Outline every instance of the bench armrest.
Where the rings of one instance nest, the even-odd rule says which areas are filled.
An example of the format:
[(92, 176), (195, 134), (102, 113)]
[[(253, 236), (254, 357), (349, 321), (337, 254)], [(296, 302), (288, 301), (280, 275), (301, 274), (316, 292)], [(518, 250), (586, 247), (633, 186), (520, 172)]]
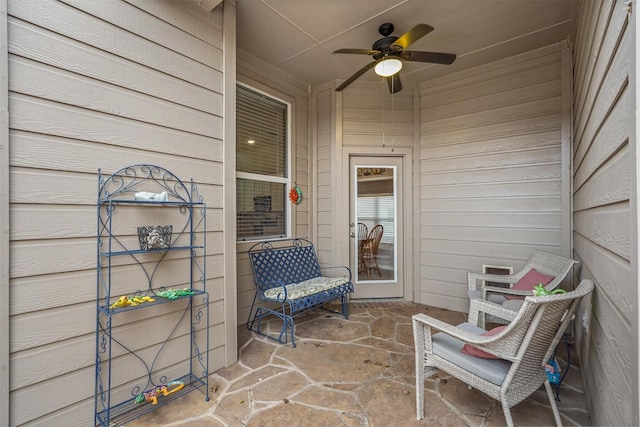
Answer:
[(350, 282), (352, 278), (351, 270), (345, 266), (333, 266), (331, 267), (320, 267), (321, 275), (325, 277), (334, 277), (332, 278), (341, 277), (347, 277)]

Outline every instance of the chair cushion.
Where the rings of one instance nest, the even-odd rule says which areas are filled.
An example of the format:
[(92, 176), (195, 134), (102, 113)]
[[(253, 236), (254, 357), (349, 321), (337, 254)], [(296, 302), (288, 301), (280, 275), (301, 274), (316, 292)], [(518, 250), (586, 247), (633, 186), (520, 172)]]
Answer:
[(506, 308), (512, 311), (519, 311), (525, 301), (524, 299), (516, 299), (512, 300), (509, 300), (505, 301), (502, 305), (503, 308)]
[[(337, 287), (349, 282), (348, 277), (343, 277), (335, 278), (319, 276), (302, 282), (286, 285), (287, 293), (287, 298), (291, 300), (298, 299)], [(284, 297), (284, 290), (282, 286), (271, 288), (264, 292), (264, 296), (269, 299), (280, 300)]]
[[(470, 356), (465, 354), (460, 351), (464, 345), (463, 342), (444, 333), (440, 332), (432, 335), (433, 351), (437, 356), (450, 362), (496, 385), (502, 384), (511, 366), (511, 362), (501, 359), (487, 359)], [(464, 330), (480, 334), (486, 332), (485, 330), (469, 323), (464, 323), (457, 326)]]
[[(498, 359), (498, 357), (481, 349), (477, 348), (470, 344), (466, 343), (460, 351), (471, 356), (484, 358), (491, 359)], [(492, 336), (496, 335), (505, 329), (506, 325), (495, 327), (488, 331), (481, 334), (483, 336)]]
[[(534, 287), (541, 283), (544, 286), (548, 285), (555, 277), (541, 273), (534, 269), (530, 269), (511, 289), (518, 290), (533, 291)], [(505, 299), (522, 299), (522, 297), (507, 295)]]
[[(508, 300), (502, 295), (490, 293), (487, 296), (487, 300), (498, 304), (503, 304), (503, 303)], [(468, 290), (468, 295), (470, 299), (481, 299), (482, 297), (482, 291), (478, 290)]]

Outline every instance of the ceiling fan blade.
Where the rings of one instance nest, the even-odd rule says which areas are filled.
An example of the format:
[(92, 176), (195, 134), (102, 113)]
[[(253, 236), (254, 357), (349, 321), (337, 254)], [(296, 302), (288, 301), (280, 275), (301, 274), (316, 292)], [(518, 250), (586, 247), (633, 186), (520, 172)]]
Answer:
[(434, 27), (426, 24), (419, 24), (414, 27), (408, 32), (398, 38), (392, 45), (401, 47), (402, 49), (406, 49), (408, 46), (424, 36), (434, 30)]
[(379, 60), (373, 61), (366, 65), (351, 76), (340, 85), (336, 88), (336, 91), (341, 91), (358, 78), (370, 69), (374, 67), (377, 63), (381, 61), (381, 59)]
[(342, 48), (344, 49), (339, 49), (333, 52), (334, 53), (338, 53), (357, 54), (372, 55), (381, 52), (378, 50), (367, 49), (347, 48)]
[(399, 73), (397, 73), (392, 76), (388, 77), (384, 77), (387, 82), (389, 89), (390, 93), (394, 94), (402, 90), (402, 85), (400, 79)]
[(456, 58), (455, 54), (433, 52), (415, 51), (404, 51), (401, 56), (405, 61), (424, 62), (433, 63), (444, 64), (448, 65), (454, 62)]

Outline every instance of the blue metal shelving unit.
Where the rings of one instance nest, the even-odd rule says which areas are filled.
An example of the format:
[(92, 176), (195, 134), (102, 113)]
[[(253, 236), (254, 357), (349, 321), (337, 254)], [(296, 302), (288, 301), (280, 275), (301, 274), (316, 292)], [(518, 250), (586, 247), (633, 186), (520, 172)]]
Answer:
[[(192, 179), (188, 186), (168, 169), (148, 164), (139, 164), (126, 167), (110, 175), (99, 173), (97, 211), (97, 259), (95, 409), (95, 425), (103, 427), (120, 426), (201, 387), (208, 402), (209, 297), (206, 287), (206, 206)], [(172, 225), (172, 232), (167, 247), (141, 250), (136, 227), (156, 223)], [(148, 297), (140, 303), (113, 305), (124, 297), (128, 299)], [(152, 390), (159, 391), (156, 405), (149, 397)], [(147, 194), (162, 194), (158, 201), (143, 196)], [(175, 291), (171, 298), (167, 297), (167, 290)], [(170, 393), (164, 396), (163, 387)]]

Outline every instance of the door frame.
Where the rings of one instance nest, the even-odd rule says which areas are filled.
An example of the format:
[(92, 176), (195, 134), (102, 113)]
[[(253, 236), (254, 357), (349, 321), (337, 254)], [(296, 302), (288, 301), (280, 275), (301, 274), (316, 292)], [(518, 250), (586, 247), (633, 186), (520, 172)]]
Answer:
[[(351, 298), (360, 300), (375, 299), (404, 299), (405, 285), (404, 263), (400, 261), (404, 259), (404, 217), (403, 213), (404, 205), (404, 156), (366, 156), (352, 155), (350, 159), (349, 182), (350, 195), (349, 199), (350, 253), (350, 266), (352, 270), (352, 280), (355, 290)], [(359, 274), (360, 267), (358, 250), (357, 249), (360, 244), (354, 236), (359, 233), (357, 225), (362, 217), (356, 215), (360, 186), (357, 182), (361, 179), (353, 168), (360, 167), (383, 168), (393, 170), (393, 177), (392, 181), (394, 202), (394, 232), (390, 234), (391, 229), (383, 228), (383, 238), (393, 236), (393, 277), (376, 277), (375, 271), (369, 276), (370, 271), (365, 275), (366, 279)], [(373, 230), (374, 223), (369, 223), (369, 233)], [(365, 215), (365, 211), (357, 213)], [(380, 241), (381, 246), (385, 245)]]
[[(403, 301), (414, 301), (414, 288), (413, 284), (414, 274), (414, 233), (413, 202), (414, 198), (413, 187), (413, 148), (401, 147), (395, 147), (392, 153), (388, 147), (344, 147), (342, 154), (342, 170), (341, 175), (348, 184), (339, 186), (341, 192), (340, 196), (341, 204), (345, 208), (340, 210), (338, 217), (339, 225), (336, 229), (350, 240), (349, 234), (351, 230), (349, 226), (350, 218), (350, 202), (349, 198), (350, 190), (350, 156), (377, 157), (401, 157), (403, 161), (403, 184), (404, 204), (401, 209), (402, 219), (404, 223), (404, 232), (402, 238), (404, 260), (398, 260), (398, 264), (402, 263), (402, 269), (404, 270)], [(350, 255), (349, 249), (350, 245), (344, 245), (340, 255), (344, 265), (349, 265)]]

